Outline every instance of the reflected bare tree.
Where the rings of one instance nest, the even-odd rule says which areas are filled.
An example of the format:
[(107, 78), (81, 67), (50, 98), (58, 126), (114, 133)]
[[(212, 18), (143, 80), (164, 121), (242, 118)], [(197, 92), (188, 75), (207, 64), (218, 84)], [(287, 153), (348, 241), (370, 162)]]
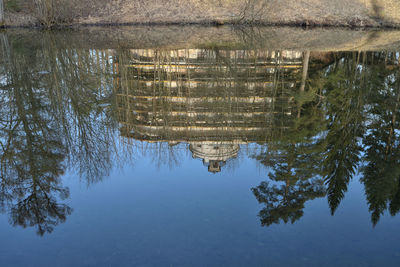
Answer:
[(0, 72), (0, 115), (0, 142), (1, 146), (0, 157), (0, 206), (3, 213), (9, 210), (11, 224), (26, 227), (36, 227), (39, 235), (53, 231), (54, 227), (65, 220), (72, 210), (69, 206), (61, 202), (69, 197), (69, 189), (62, 185), (61, 178), (67, 167), (77, 168), (89, 184), (96, 181), (107, 175), (111, 167), (111, 156), (114, 144), (115, 124), (112, 111), (112, 96), (110, 65), (108, 55), (103, 51), (66, 49), (49, 34), (43, 34), (43, 47), (39, 49), (21, 49), (9, 41), (6, 35), (2, 33), (0, 40), (3, 63)]
[(104, 51), (86, 50), (57, 49), (56, 40), (50, 39), (51, 49), (46, 50), (45, 59), (47, 64), (46, 68), (50, 74), (46, 77), (49, 84), (49, 97), (60, 121), (62, 131), (70, 154), (69, 161), (89, 183), (97, 181), (108, 174), (112, 164), (112, 153), (116, 148), (114, 136), (117, 126), (112, 109), (113, 102), (111, 66), (108, 55)]
[[(0, 174), (2, 193), (1, 199), (3, 208), (7, 205), (10, 210), (11, 221), (13, 225), (28, 226), (35, 226), (39, 235), (50, 232), (71, 213), (72, 209), (58, 200), (65, 200), (69, 195), (69, 189), (62, 186), (60, 175), (64, 173), (65, 169), (63, 162), (66, 156), (66, 150), (56, 124), (49, 114), (49, 106), (43, 94), (40, 76), (35, 71), (23, 69), (23, 67), (32, 64), (32, 58), (16, 55), (9, 50), (10, 54), (7, 55), (7, 75), (3, 78), (6, 82), (0, 86), (0, 100), (3, 108), (0, 110), (2, 118), (0, 132), (0, 139), (1, 149), (0, 153), (1, 165), (1, 170)], [(9, 45), (3, 43), (3, 47)]]

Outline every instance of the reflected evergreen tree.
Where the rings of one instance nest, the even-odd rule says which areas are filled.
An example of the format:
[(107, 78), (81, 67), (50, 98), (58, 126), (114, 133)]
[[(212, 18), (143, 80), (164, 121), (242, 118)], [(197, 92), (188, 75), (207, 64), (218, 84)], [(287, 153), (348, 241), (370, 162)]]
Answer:
[(392, 216), (396, 215), (400, 208), (400, 143), (399, 122), (400, 76), (399, 69), (389, 69), (384, 66), (377, 67), (374, 72), (380, 75), (370, 78), (375, 81), (376, 89), (371, 96), (370, 106), (371, 120), (368, 126), (368, 133), (365, 139), (365, 144), (367, 148), (365, 158), (367, 163), (362, 172), (363, 176), (361, 180), (364, 184), (365, 188), (365, 192), (371, 215), (372, 225), (376, 225), (387, 208)]
[(325, 196), (326, 192), (319, 168), (319, 163), (321, 159), (322, 153), (317, 145), (309, 140), (309, 142), (287, 143), (279, 142), (274, 145), (269, 144), (268, 152), (264, 152), (255, 158), (264, 165), (270, 168), (269, 178), (271, 182), (265, 181), (255, 188), (251, 188), (253, 193), (259, 202), (266, 206), (259, 213), (262, 225), (269, 225), (273, 223), (277, 223), (281, 220), (286, 224), (289, 220), (292, 224), (303, 216), (304, 203), (309, 200)]
[(391, 215), (394, 216), (400, 211), (400, 179), (398, 179), (398, 184), (397, 188), (395, 187), (394, 187), (395, 189), (393, 190), (397, 191), (394, 195), (390, 203), (389, 210)]
[[(289, 222), (293, 223), (298, 220), (303, 216), (304, 205), (306, 201), (325, 196), (325, 189), (319, 166), (323, 156), (323, 147), (316, 141), (314, 137), (325, 128), (323, 114), (318, 106), (321, 103), (315, 93), (313, 97), (308, 90), (303, 92), (301, 104), (301, 116), (292, 117), (292, 126), (287, 131), (282, 133), (278, 140), (272, 141), (265, 150), (255, 157), (261, 163), (270, 169), (269, 176), (270, 181), (265, 181), (251, 190), (260, 204), (261, 203), (266, 206), (260, 211), (259, 215), (262, 225), (267, 226), (282, 221), (285, 223)], [(305, 93), (309, 96), (304, 97)]]
[(325, 188), (321, 179), (311, 179), (304, 181), (298, 180), (290, 184), (286, 183), (283, 185), (278, 185), (265, 181), (255, 188), (252, 188), (252, 191), (259, 203), (266, 206), (260, 211), (259, 215), (262, 226), (268, 226), (272, 224), (278, 224), (281, 220), (285, 223), (289, 222), (293, 223), (298, 220), (303, 216), (304, 205), (306, 201), (325, 196)]
[(327, 129), (325, 136), (322, 140), (326, 148), (326, 155), (322, 165), (327, 186), (328, 201), (332, 215), (336, 211), (347, 190), (347, 185), (355, 173), (359, 164), (362, 147), (360, 141), (364, 134), (365, 130), (364, 126), (365, 116), (364, 110), (365, 98), (369, 88), (365, 83), (365, 74), (362, 67), (356, 62), (360, 57), (355, 53), (347, 53), (340, 59), (328, 70), (326, 81), (324, 87), (326, 91), (326, 102)]
[[(396, 54), (387, 52), (359, 53), (337, 53), (335, 62), (319, 72), (311, 74), (311, 80), (307, 82), (308, 89), (294, 97), (301, 108), (298, 117), (279, 141), (271, 142), (268, 147), (269, 151), (255, 157), (272, 170), (269, 176), (273, 182), (264, 182), (252, 191), (259, 201), (266, 204), (266, 208), (260, 213), (264, 224), (277, 223), (281, 217), (284, 222), (297, 220), (302, 213), (294, 211), (302, 208), (302, 201), (295, 201), (291, 186), (295, 187), (298, 181), (306, 181), (312, 177), (322, 176), (327, 186), (328, 200), (333, 215), (343, 198), (349, 183), (363, 161), (367, 163), (362, 172), (363, 176), (361, 180), (364, 184), (373, 224), (377, 222), (386, 209), (394, 216), (400, 209), (399, 189), (400, 181), (398, 141), (399, 95), (399, 77), (398, 66), (387, 65), (388, 62), (396, 62)], [(312, 165), (322, 167), (320, 172), (313, 170)], [(316, 95), (322, 95), (318, 100), (314, 99)], [(283, 181), (284, 185), (276, 184)], [(298, 192), (303, 192), (299, 187)]]

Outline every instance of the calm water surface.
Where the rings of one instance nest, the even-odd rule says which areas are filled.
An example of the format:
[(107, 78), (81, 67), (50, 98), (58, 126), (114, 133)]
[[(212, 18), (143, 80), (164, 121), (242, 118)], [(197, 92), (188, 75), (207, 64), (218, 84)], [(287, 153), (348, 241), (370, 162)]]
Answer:
[(38, 33), (33, 43), (31, 35), (0, 33), (0, 266), (207, 266), (211, 265), (260, 266), (398, 266), (400, 262), (400, 215), (400, 51), (375, 51), (339, 52), (281, 49), (248, 45), (196, 45), (192, 47), (146, 46), (119, 47), (93, 43), (82, 45), (67, 42), (70, 32), (60, 34)]

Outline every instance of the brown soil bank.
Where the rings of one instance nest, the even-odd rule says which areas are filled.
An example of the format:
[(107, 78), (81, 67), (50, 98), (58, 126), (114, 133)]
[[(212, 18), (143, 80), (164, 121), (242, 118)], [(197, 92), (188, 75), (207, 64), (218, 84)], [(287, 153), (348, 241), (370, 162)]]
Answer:
[(5, 26), (29, 26), (42, 24), (49, 25), (118, 24), (130, 24), (153, 23), (159, 24), (182, 23), (215, 23), (219, 24), (228, 23), (246, 23), (284, 25), (308, 25), (376, 27), (400, 27), (400, 0), (394, 0), (112, 0), (36, 0), (32, 1), (24, 0), (4, 0), (6, 9), (5, 18)]

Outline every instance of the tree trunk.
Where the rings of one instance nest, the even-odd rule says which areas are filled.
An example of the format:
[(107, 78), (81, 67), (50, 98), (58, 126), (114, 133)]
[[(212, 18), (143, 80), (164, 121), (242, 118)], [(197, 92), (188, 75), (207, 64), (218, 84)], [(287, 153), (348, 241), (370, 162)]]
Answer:
[[(303, 55), (303, 66), (302, 79), (300, 87), (300, 93), (303, 93), (305, 90), (305, 85), (308, 73), (309, 60), (310, 56), (310, 50), (307, 50)], [(301, 110), (301, 106), (299, 106), (298, 111), (297, 117), (300, 118)]]
[(36, 8), (37, 15), (40, 22), (44, 25), (48, 27), (52, 26), (54, 22), (54, 9), (53, 4), (54, 6), (54, 1), (52, 0), (34, 0), (34, 1)]
[(0, 0), (0, 27), (3, 26), (4, 22), (4, 1), (2, 0)]
[(303, 68), (302, 79), (300, 88), (300, 92), (304, 92), (306, 80), (307, 78), (309, 62), (310, 55), (310, 51), (308, 50), (307, 50), (304, 55), (303, 60)]
[(392, 112), (392, 118), (390, 130), (387, 142), (385, 154), (385, 160), (387, 160), (387, 157), (389, 153), (392, 148), (392, 139), (395, 128), (396, 118), (398, 108), (400, 99), (400, 83), (398, 80), (397, 85), (398, 83), (398, 88), (396, 96), (396, 102), (395, 107)]
[[(9, 63), (10, 63), (11, 56), (11, 52), (9, 44), (8, 38), (5, 33), (0, 32), (0, 55), (4, 59), (0, 60), (0, 64)], [(1, 1), (3, 0), (0, 0)]]

